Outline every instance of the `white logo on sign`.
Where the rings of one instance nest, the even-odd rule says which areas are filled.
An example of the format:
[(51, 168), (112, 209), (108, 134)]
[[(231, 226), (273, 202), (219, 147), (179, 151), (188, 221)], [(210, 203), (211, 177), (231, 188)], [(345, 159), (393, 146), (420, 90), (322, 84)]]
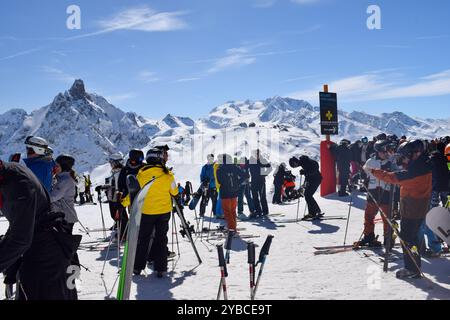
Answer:
[(367, 14), (371, 15), (367, 18), (367, 28), (370, 30), (380, 30), (382, 29), (381, 22), (381, 10), (379, 6), (377, 5), (370, 5), (367, 9)]
[(66, 13), (70, 16), (67, 18), (66, 25), (69, 30), (73, 30), (77, 29), (77, 30), (81, 29), (81, 10), (79, 6), (75, 5), (71, 5), (67, 7)]

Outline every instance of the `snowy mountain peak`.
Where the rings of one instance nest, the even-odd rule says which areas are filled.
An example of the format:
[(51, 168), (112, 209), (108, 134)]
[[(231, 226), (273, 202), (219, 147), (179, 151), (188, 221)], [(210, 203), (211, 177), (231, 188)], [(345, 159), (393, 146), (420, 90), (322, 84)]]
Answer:
[(83, 80), (79, 79), (76, 79), (69, 91), (70, 95), (75, 99), (82, 99), (86, 97), (85, 85), (84, 84)]

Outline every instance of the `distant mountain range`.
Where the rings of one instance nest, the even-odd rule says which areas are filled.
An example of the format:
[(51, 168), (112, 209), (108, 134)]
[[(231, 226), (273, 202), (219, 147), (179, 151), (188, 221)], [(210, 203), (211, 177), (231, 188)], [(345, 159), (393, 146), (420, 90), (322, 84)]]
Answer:
[[(140, 148), (145, 149), (154, 144), (165, 143), (171, 145), (174, 151), (172, 158), (190, 151), (195, 139), (201, 137), (203, 142), (213, 139), (223, 130), (272, 130), (277, 133), (282, 152), (292, 153), (305, 152), (313, 156), (318, 155), (318, 143), (321, 139), (319, 125), (320, 120), (319, 109), (305, 101), (279, 97), (275, 97), (260, 101), (232, 101), (214, 108), (205, 119), (194, 120), (169, 114), (161, 120), (149, 119), (132, 112), (126, 113), (108, 102), (105, 98), (94, 93), (88, 93), (82, 80), (76, 80), (68, 91), (58, 94), (50, 104), (29, 113), (21, 109), (12, 109), (0, 116), (0, 158), (7, 159), (11, 154), (24, 151), (24, 139), (30, 135), (37, 135), (47, 139), (56, 154), (67, 153), (76, 155), (78, 171), (88, 171), (108, 161), (108, 156), (119, 151), (125, 154), (132, 148)], [(386, 113), (378, 116), (360, 112), (350, 113), (339, 111), (340, 136), (354, 140), (366, 136), (370, 137), (382, 132), (392, 134), (432, 138), (450, 134), (450, 120), (421, 119), (411, 117), (401, 112)], [(259, 147), (269, 153), (270, 138), (259, 137)], [(256, 142), (247, 140), (235, 143), (239, 150), (251, 148)], [(201, 154), (221, 150), (209, 150), (214, 147), (210, 142), (202, 145)], [(246, 135), (241, 132), (235, 140)]]

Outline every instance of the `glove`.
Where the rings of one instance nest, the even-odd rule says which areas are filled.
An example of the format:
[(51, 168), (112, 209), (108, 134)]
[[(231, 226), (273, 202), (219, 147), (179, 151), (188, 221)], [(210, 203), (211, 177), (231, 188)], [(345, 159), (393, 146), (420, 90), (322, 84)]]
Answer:
[(300, 170), (300, 175), (305, 175), (306, 173), (307, 172), (303, 169)]

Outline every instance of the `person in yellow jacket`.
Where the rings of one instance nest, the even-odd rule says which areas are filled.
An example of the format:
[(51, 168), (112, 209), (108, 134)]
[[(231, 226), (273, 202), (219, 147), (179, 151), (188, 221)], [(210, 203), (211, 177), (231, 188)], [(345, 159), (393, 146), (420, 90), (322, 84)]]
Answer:
[(167, 270), (167, 250), (169, 223), (173, 206), (172, 203), (172, 197), (178, 196), (178, 190), (173, 173), (165, 166), (168, 157), (167, 152), (164, 148), (151, 148), (147, 153), (146, 158), (147, 164), (140, 169), (137, 175), (137, 179), (141, 187), (142, 187), (155, 177), (155, 180), (148, 192), (144, 201), (136, 254), (134, 269), (134, 273), (138, 275), (145, 269), (150, 250), (152, 254), (153, 265), (158, 277), (161, 278)]

